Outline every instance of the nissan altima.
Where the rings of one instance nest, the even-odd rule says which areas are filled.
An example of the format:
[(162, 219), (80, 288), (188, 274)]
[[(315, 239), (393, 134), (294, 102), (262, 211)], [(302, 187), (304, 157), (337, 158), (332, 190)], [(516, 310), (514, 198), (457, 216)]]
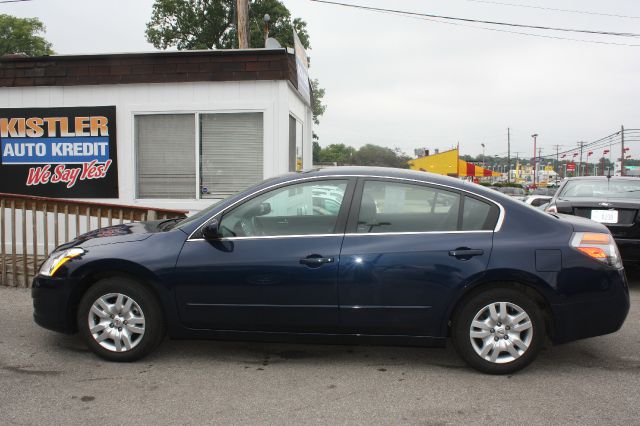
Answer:
[(635, 177), (605, 176), (586, 176), (566, 179), (550, 202), (546, 210), (550, 212), (562, 213), (584, 217), (602, 223), (609, 228), (620, 250), (624, 264), (640, 266), (640, 203), (640, 179)]
[(277, 176), (182, 220), (125, 224), (93, 231), (55, 249), (33, 281), (34, 318), (40, 326), (67, 333), (78, 332), (91, 350), (110, 361), (134, 361), (150, 353), (165, 337), (370, 344), (443, 346), (449, 337), (462, 359), (479, 371), (495, 374), (511, 373), (530, 364), (546, 342), (559, 343), (615, 332), (622, 326), (629, 309), (628, 287), (617, 247), (606, 226), (583, 218), (540, 212), (515, 199), (472, 183), (422, 172), (382, 168), (335, 168)]

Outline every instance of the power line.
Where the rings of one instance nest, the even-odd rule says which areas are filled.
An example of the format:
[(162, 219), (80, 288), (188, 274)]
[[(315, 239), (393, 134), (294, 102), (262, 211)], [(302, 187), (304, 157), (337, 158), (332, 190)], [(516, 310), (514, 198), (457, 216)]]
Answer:
[(310, 0), (315, 2), (372, 11), (383, 12), (387, 12), (401, 15), (426, 17), (440, 19), (466, 22), (505, 26), (534, 29), (568, 32), (615, 36), (628, 37), (640, 37), (640, 34), (634, 33), (627, 33), (593, 30), (576, 29), (544, 26), (512, 23), (496, 21), (490, 21), (467, 18), (463, 18), (437, 15), (392, 9), (377, 8), (368, 6), (324, 0)]
[[(620, 145), (622, 142), (622, 138), (620, 131), (588, 143), (583, 144), (584, 149), (591, 150), (595, 150), (612, 146)], [(558, 153), (565, 156), (569, 154), (579, 153), (580, 149), (579, 147), (564, 151)], [(636, 138), (631, 139), (626, 137), (627, 131), (636, 133), (639, 129), (625, 129), (625, 141), (636, 141)], [(551, 157), (549, 156), (544, 156), (543, 158)]]
[(7, 3), (11, 3), (26, 2), (33, 1), (31, 0), (1, 0), (0, 3), (0, 4)]
[(509, 30), (472, 25), (455, 22), (450, 22), (442, 21), (425, 17), (404, 15), (387, 12), (378, 12), (380, 13), (384, 13), (395, 16), (400, 16), (413, 19), (424, 20), (441, 24), (465, 27), (475, 29), (480, 29), (490, 31), (535, 37), (559, 40), (587, 43), (598, 44), (613, 45), (631, 47), (640, 47), (640, 44), (635, 44), (612, 42), (593, 40), (578, 39), (566, 37), (545, 35)]
[(530, 5), (501, 2), (484, 0), (467, 0), (465, 1), (480, 3), (499, 5), (515, 7), (519, 7), (535, 9), (544, 10), (572, 13), (591, 15), (595, 15), (612, 17), (634, 19), (640, 19), (640, 16), (633, 16), (600, 12), (586, 11), (582, 10), (564, 9), (547, 7)]

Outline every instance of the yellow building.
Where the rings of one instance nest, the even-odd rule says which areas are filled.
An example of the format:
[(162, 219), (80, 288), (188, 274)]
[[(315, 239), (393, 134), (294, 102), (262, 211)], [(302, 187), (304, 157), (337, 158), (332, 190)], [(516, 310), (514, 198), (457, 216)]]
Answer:
[(465, 161), (459, 158), (459, 150), (456, 148), (451, 150), (432, 155), (421, 157), (408, 161), (411, 170), (423, 171), (455, 177), (465, 177), (469, 176), (478, 177), (498, 177), (503, 175), (501, 173), (495, 172)]

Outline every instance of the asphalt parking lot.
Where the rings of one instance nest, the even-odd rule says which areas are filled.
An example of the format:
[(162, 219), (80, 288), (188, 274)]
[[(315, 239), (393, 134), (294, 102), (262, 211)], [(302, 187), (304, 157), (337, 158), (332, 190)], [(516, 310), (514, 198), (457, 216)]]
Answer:
[(622, 330), (615, 334), (546, 348), (536, 362), (519, 374), (498, 377), (482, 375), (466, 367), (452, 349), (274, 344), (200, 341), (166, 341), (155, 354), (138, 363), (122, 364), (104, 362), (87, 351), (77, 337), (48, 332), (33, 324), (30, 294), (26, 289), (0, 288), (0, 423), (5, 424), (253, 424), (476, 424), (480, 423), (525, 424), (639, 424), (640, 413), (640, 274), (635, 273), (631, 280), (632, 305), (630, 314)]

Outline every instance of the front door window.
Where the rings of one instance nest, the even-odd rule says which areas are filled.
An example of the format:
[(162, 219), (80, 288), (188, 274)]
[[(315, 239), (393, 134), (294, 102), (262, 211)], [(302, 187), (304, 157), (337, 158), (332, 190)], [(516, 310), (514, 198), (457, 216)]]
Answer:
[(347, 180), (322, 180), (291, 185), (273, 190), (258, 196), (248, 201), (224, 215), (221, 221), (220, 228), (223, 237), (248, 237), (271, 236), (302, 235), (334, 234), (338, 217), (347, 186)]

